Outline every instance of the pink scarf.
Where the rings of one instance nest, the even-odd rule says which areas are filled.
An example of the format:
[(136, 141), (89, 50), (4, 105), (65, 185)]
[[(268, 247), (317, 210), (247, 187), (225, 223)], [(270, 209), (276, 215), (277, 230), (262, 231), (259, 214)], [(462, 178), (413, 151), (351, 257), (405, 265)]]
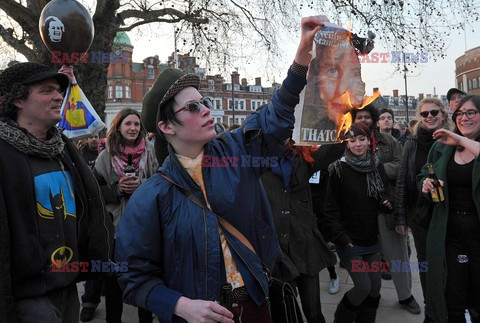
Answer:
[(137, 176), (141, 177), (142, 176), (146, 161), (146, 144), (144, 138), (135, 146), (122, 146), (122, 150), (121, 154), (113, 157), (112, 163), (114, 168), (116, 172), (120, 178), (124, 176), (123, 171), (128, 163), (128, 155), (131, 154), (132, 156), (132, 163), (135, 168)]

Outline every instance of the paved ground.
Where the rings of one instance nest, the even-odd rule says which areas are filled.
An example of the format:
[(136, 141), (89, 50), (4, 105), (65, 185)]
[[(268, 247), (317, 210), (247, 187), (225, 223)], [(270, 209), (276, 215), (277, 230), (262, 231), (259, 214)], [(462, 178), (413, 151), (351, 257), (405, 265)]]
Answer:
[[(401, 308), (399, 304), (395, 289), (392, 280), (388, 281), (382, 280), (381, 299), (377, 315), (376, 323), (422, 323), (424, 318), (424, 312), (423, 299), (419, 276), (418, 272), (414, 272), (412, 276), (413, 278), (413, 286), (412, 291), (414, 296), (422, 308), (422, 313), (416, 316)], [(328, 294), (329, 275), (326, 269), (320, 273), (321, 287), (322, 311), (326, 319), (327, 323), (333, 322), (333, 316), (337, 305), (343, 296), (343, 294), (354, 285), (345, 269), (341, 268), (336, 265), (336, 272), (340, 279), (340, 292), (335, 295)], [(123, 322), (128, 323), (138, 322), (137, 312), (135, 307), (124, 304), (123, 316), (122, 318)], [(102, 301), (97, 309), (95, 319), (90, 322), (97, 323), (101, 323), (105, 322), (105, 316), (104, 299), (102, 296)], [(411, 243), (412, 251), (411, 261), (416, 261), (416, 255), (413, 243)], [(79, 296), (83, 295), (83, 284), (79, 284)], [(410, 234), (411, 242), (413, 241)]]

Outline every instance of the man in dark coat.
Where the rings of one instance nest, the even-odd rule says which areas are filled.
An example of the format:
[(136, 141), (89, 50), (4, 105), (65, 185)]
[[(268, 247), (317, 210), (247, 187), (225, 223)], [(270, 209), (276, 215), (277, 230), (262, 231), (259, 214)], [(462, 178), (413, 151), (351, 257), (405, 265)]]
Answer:
[(0, 317), (3, 322), (78, 322), (79, 306), (76, 282), (86, 277), (92, 269), (92, 260), (110, 265), (109, 261), (113, 245), (112, 224), (104, 209), (98, 184), (85, 162), (71, 141), (65, 137), (55, 125), (62, 119), (60, 112), (63, 99), (62, 94), (73, 75), (72, 68), (62, 67), (59, 73), (43, 65), (35, 63), (19, 63), (8, 68), (0, 74), (0, 175), (0, 278)]
[(98, 149), (99, 144), (100, 140), (98, 134), (95, 134), (88, 137), (86, 143), (79, 149), (81, 152), (85, 160), (90, 168), (93, 169), (96, 160), (99, 154)]
[(314, 151), (305, 147), (301, 148), (304, 152), (308, 151), (309, 158), (307, 162), (306, 157), (302, 155), (293, 147), (287, 146), (285, 153), (277, 167), (273, 167), (262, 175), (261, 179), (269, 200), (282, 253), (282, 257), (278, 260), (273, 268), (273, 277), (289, 282), (298, 287), (304, 314), (308, 322), (325, 322), (321, 309), (320, 295), (319, 272), (327, 266), (334, 266), (336, 262), (336, 256), (331, 252), (317, 226), (317, 219), (313, 211), (313, 205), (309, 179), (314, 173), (328, 166), (330, 147), (336, 146), (340, 144), (324, 145)]

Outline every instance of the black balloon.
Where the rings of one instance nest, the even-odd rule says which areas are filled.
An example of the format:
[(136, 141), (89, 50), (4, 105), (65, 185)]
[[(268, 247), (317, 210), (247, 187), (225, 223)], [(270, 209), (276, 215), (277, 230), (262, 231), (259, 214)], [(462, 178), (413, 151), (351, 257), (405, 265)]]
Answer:
[(51, 52), (58, 51), (71, 55), (73, 53), (82, 53), (87, 52), (93, 42), (94, 34), (94, 27), (92, 17), (85, 7), (76, 0), (53, 0), (44, 7), (40, 16), (39, 23), (39, 29), (41, 37), (45, 45)]

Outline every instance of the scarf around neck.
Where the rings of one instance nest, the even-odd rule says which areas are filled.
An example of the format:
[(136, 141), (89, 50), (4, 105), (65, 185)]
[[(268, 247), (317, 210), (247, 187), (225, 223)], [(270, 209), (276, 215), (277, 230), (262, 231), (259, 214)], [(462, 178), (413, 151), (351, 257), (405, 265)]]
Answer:
[(360, 157), (355, 155), (348, 149), (346, 149), (344, 157), (338, 160), (331, 165), (340, 179), (341, 177), (341, 162), (344, 161), (354, 170), (361, 173), (365, 173), (367, 178), (367, 195), (374, 198), (379, 199), (381, 198), (385, 188), (383, 181), (378, 170), (380, 164), (380, 160), (377, 154), (373, 152), (369, 151), (365, 155)]
[(132, 163), (135, 168), (137, 176), (142, 177), (143, 171), (145, 169), (146, 159), (146, 144), (144, 139), (141, 139), (139, 143), (135, 146), (121, 146), (122, 149), (120, 154), (113, 156), (112, 161), (113, 166), (116, 172), (120, 178), (124, 176), (123, 172), (128, 163), (128, 155), (131, 154), (132, 156)]
[(435, 130), (432, 130), (419, 126), (416, 133), (417, 139), (418, 144), (429, 149), (433, 144), (435, 140), (433, 138), (433, 134)]
[(0, 138), (12, 146), (19, 151), (28, 155), (38, 156), (38, 157), (51, 159), (60, 154), (64, 149), (64, 143), (61, 136), (61, 130), (54, 126), (47, 131), (47, 140), (42, 140), (28, 132), (25, 128), (21, 128), (17, 123), (12, 120), (2, 118), (0, 121)]

